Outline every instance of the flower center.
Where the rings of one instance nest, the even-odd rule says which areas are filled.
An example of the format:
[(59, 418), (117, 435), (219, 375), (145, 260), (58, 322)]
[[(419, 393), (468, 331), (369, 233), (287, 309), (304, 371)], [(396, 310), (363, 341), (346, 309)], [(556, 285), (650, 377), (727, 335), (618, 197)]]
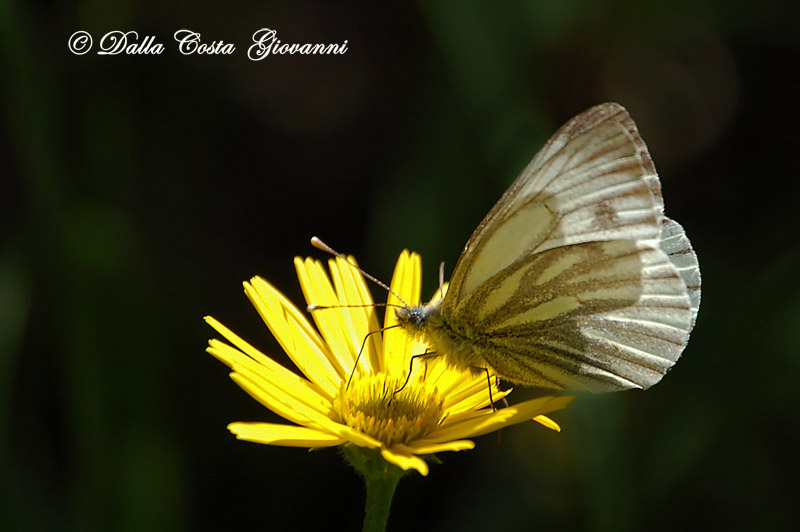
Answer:
[(423, 437), (436, 428), (442, 416), (444, 400), (440, 399), (436, 390), (430, 391), (414, 386), (410, 383), (398, 392), (405, 380), (379, 375), (371, 375), (362, 377), (355, 377), (348, 387), (345, 381), (332, 405), (344, 424), (378, 439), (388, 447), (398, 443), (406, 443)]

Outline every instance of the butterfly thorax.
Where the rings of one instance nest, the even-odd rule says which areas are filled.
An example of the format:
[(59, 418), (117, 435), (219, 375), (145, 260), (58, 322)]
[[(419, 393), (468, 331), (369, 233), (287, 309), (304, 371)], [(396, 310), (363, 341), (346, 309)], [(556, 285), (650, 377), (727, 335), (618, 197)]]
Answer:
[(475, 344), (474, 340), (465, 336), (464, 332), (455, 330), (448, 322), (442, 312), (442, 300), (435, 300), (421, 306), (411, 307), (403, 307), (396, 310), (396, 314), (399, 324), (412, 338), (424, 340), (428, 344), (430, 352), (444, 357), (448, 364), (462, 370), (473, 370), (483, 367), (487, 367), (485, 360), (476, 354), (473, 348)]

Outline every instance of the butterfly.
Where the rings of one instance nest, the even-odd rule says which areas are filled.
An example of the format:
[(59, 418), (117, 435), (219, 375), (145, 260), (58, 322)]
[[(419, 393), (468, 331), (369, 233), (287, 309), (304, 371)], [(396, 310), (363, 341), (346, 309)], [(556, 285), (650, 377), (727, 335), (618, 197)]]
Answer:
[(400, 325), (408, 334), (426, 341), (432, 353), (443, 356), (450, 365), (461, 369), (486, 370), (511, 383), (552, 389), (602, 392), (634, 388), (645, 389), (657, 383), (679, 358), (694, 326), (700, 303), (700, 275), (698, 259), (681, 225), (665, 216), (659, 179), (648, 150), (628, 112), (617, 103), (605, 103), (586, 110), (562, 126), (528, 164), (475, 230), (458, 260), (445, 295), (421, 306), (402, 306), (395, 311)]

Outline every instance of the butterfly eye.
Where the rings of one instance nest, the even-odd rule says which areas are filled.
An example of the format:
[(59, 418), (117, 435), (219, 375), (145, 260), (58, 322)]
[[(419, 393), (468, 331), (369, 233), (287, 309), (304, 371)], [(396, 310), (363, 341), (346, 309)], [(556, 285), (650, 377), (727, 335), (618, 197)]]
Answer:
[(424, 316), (420, 307), (403, 307), (396, 310), (396, 316), (400, 322), (418, 326), (424, 321)]

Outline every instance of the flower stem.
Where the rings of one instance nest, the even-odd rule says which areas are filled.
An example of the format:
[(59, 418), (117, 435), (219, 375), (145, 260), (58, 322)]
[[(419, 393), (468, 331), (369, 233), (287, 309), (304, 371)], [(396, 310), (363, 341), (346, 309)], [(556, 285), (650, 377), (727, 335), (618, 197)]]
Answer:
[(361, 475), (364, 479), (367, 491), (363, 532), (381, 532), (385, 531), (393, 496), (400, 478), (407, 472), (385, 461), (378, 451), (361, 448), (354, 445), (346, 445), (341, 448), (346, 459)]
[(381, 532), (385, 531), (391, 504), (396, 487), (400, 478), (400, 475), (389, 475), (382, 477), (365, 478), (367, 493), (363, 531), (366, 532)]

